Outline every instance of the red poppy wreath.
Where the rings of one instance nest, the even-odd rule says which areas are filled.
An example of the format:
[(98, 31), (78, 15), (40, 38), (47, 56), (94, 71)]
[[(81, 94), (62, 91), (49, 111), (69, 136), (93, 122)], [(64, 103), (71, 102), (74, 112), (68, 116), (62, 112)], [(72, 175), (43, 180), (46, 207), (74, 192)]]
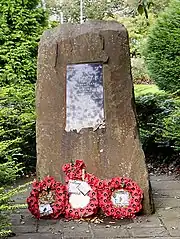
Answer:
[(32, 192), (31, 190), (30, 195), (27, 199), (28, 208), (31, 213), (37, 218), (48, 218), (57, 219), (64, 212), (66, 197), (65, 185), (64, 187), (60, 182), (56, 182), (53, 177), (48, 176), (43, 180), (39, 182), (37, 181), (33, 182), (32, 187)]
[(99, 188), (99, 194), (98, 192), (99, 202), (100, 206), (106, 216), (110, 216), (116, 219), (130, 218), (134, 218), (136, 213), (140, 211), (142, 208), (141, 201), (142, 203), (143, 194), (142, 190), (140, 188), (137, 184), (137, 183), (128, 178), (116, 177), (108, 181), (104, 181)]
[(66, 218), (77, 219), (91, 216), (92, 215), (97, 213), (98, 207), (98, 201), (97, 186), (99, 179), (93, 175), (91, 174), (85, 173), (85, 165), (83, 161), (81, 160), (76, 160), (75, 164), (67, 164), (63, 166), (63, 171), (65, 172), (66, 176), (66, 188), (68, 192), (68, 198), (66, 201), (65, 212), (65, 216)]

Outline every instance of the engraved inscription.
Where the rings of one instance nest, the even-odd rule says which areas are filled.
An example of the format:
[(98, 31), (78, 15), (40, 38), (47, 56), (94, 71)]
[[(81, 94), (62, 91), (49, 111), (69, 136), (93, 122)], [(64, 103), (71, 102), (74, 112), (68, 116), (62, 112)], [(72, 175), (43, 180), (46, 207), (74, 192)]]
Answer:
[(104, 121), (104, 108), (103, 85), (103, 65), (98, 63), (93, 63), (89, 64), (73, 64), (67, 66), (66, 85), (66, 131), (71, 131), (75, 130), (78, 132), (83, 128), (87, 128), (91, 127), (91, 128), (95, 129), (101, 126), (102, 128)]

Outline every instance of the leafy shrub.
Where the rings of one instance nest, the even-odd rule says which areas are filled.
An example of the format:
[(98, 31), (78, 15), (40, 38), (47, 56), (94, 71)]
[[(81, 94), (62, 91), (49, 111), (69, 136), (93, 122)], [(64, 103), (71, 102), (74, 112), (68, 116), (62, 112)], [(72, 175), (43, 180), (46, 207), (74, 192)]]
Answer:
[(14, 161), (23, 163), (26, 167), (24, 169), (26, 172), (33, 171), (34, 167), (35, 167), (36, 155), (35, 127), (34, 97), (34, 85), (30, 84), (26, 84), (18, 88), (17, 86), (3, 87), (0, 90), (0, 102), (1, 106), (0, 111), (0, 162)]
[(144, 52), (145, 57), (150, 74), (150, 76), (157, 84), (161, 89), (166, 90), (170, 92), (174, 92), (180, 89), (180, 74), (179, 76), (180, 68), (180, 54), (179, 56), (180, 48), (180, 27), (179, 29), (180, 23), (180, 0), (173, 0), (170, 4), (166, 11), (162, 14), (161, 14), (152, 28), (149, 35)]
[(37, 7), (41, 0), (28, 0), (23, 1), (5, 0), (1, 0), (0, 3), (0, 66), (1, 70), (0, 72), (1, 86), (5, 86), (8, 84), (14, 84), (35, 83), (36, 79), (36, 61), (38, 44), (39, 38), (47, 24), (47, 17), (45, 12), (43, 8)]
[(7, 235), (11, 233), (10, 226), (11, 226), (9, 216), (9, 214), (17, 208), (26, 207), (26, 205), (17, 205), (12, 202), (12, 197), (16, 195), (25, 191), (26, 191), (27, 185), (27, 184), (18, 187), (13, 189), (9, 188), (7, 185), (14, 182), (22, 168), (15, 164), (15, 162), (9, 162), (4, 164), (0, 164), (0, 238)]
[(143, 58), (137, 57), (139, 58), (131, 58), (132, 74), (133, 80), (135, 84), (145, 83), (144, 84), (152, 83), (148, 74), (148, 72), (145, 64)]
[(1, 164), (0, 165), (0, 187), (4, 185), (7, 185), (12, 183), (17, 179), (18, 175), (18, 173), (22, 171), (24, 169), (21, 166), (21, 164), (16, 164), (16, 163), (12, 161), (13, 162), (8, 162)]
[(180, 102), (178, 98), (173, 98), (173, 96), (161, 91), (155, 93), (143, 94), (136, 96), (136, 107), (138, 116), (140, 131), (140, 136), (144, 151), (148, 159), (151, 159), (155, 161), (164, 162), (170, 163), (172, 160), (176, 161), (178, 159), (180, 151), (180, 117)]
[(131, 57), (140, 57), (141, 53), (142, 44), (143, 44), (145, 38), (147, 37), (150, 25), (154, 23), (155, 19), (154, 14), (150, 13), (149, 14), (149, 18), (148, 23), (144, 15), (139, 15), (132, 17), (119, 17), (119, 14), (115, 16), (117, 21), (118, 21), (124, 25), (127, 29), (129, 34), (129, 38), (130, 48)]
[(26, 172), (34, 170), (36, 154), (35, 141), (35, 106), (34, 102), (35, 96), (36, 68), (38, 44), (40, 37), (47, 25), (47, 15), (43, 8), (40, 7), (41, 0), (28, 0), (23, 1), (5, 0), (1, 0), (0, 3), (0, 80), (1, 78), (0, 85), (0, 162), (14, 161), (24, 163)]
[(158, 93), (160, 94), (164, 92), (160, 90), (159, 89), (156, 85), (152, 84), (135, 84), (134, 87), (135, 93), (135, 97), (137, 97), (142, 95), (151, 94), (149, 93), (154, 94), (158, 94)]
[(4, 187), (0, 187), (0, 238), (4, 236), (4, 237), (10, 234), (11, 234), (12, 231), (11, 230), (10, 215), (14, 210), (22, 208), (26, 208), (26, 205), (24, 204), (18, 205), (14, 203), (13, 204), (12, 197), (16, 195), (25, 192), (27, 189), (27, 185), (30, 183), (23, 185), (19, 186), (16, 188), (7, 190), (7, 188), (5, 189)]
[(171, 148), (172, 146), (176, 151), (180, 152), (180, 102), (179, 102), (177, 107), (176, 108), (168, 117), (163, 120), (163, 125), (164, 127), (162, 133), (163, 133), (162, 137), (170, 141)]

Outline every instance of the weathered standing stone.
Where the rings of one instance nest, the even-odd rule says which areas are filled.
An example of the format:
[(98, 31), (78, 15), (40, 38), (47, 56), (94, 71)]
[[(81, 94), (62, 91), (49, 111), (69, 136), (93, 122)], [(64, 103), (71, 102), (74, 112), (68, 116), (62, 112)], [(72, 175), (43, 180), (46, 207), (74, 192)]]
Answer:
[[(116, 22), (106, 21), (93, 21), (79, 25), (65, 24), (52, 30), (46, 31), (42, 36), (39, 47), (37, 91), (36, 97), (37, 117), (37, 172), (40, 179), (46, 175), (51, 175), (60, 180), (63, 180), (63, 174), (61, 168), (64, 163), (77, 159), (83, 159), (87, 165), (88, 171), (101, 178), (109, 178), (117, 176), (126, 176), (131, 178), (137, 182), (144, 191), (144, 213), (151, 213), (152, 207), (149, 185), (148, 173), (146, 168), (144, 155), (140, 144), (137, 126), (136, 116), (134, 104), (133, 85), (131, 75), (128, 36), (127, 32), (123, 25)], [(105, 128), (98, 128), (95, 130), (88, 128), (83, 129), (78, 133), (74, 131), (68, 132), (65, 130), (66, 126), (66, 74), (67, 64), (73, 64), (86, 63), (99, 63), (103, 64), (104, 109), (105, 117)]]

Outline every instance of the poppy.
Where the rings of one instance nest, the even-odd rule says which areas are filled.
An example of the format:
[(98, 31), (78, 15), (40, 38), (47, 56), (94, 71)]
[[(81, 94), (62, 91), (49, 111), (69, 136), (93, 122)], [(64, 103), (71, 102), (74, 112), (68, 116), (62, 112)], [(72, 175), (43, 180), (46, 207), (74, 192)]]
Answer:
[[(49, 204), (52, 209), (53, 213), (49, 214), (48, 217), (53, 218), (57, 218), (64, 212), (65, 202), (66, 195), (62, 193), (61, 197), (59, 197), (58, 192), (57, 194), (55, 190), (56, 184), (58, 187), (60, 192), (63, 192), (64, 187), (60, 182), (56, 182), (54, 179), (54, 178), (48, 176), (43, 180), (39, 182), (38, 181), (39, 185), (34, 182), (33, 185), (35, 186), (30, 193), (30, 195), (27, 199), (28, 207), (29, 210), (36, 218), (47, 217), (47, 215), (44, 215), (40, 214), (40, 211), (39, 206), (41, 203), (41, 201), (43, 205), (45, 200), (45, 202), (49, 200)], [(38, 189), (40, 184), (40, 189), (41, 190), (37, 191), (37, 187)]]
[[(110, 180), (104, 180), (104, 186), (103, 190), (99, 190), (98, 196), (99, 200), (99, 204), (101, 208), (104, 212), (106, 216), (110, 216), (117, 219), (124, 218), (134, 218), (136, 213), (140, 211), (142, 207), (141, 203), (143, 196), (142, 191), (138, 185), (133, 181), (131, 179), (118, 177), (117, 178), (113, 178)], [(115, 197), (117, 198), (113, 200), (112, 197), (113, 193), (117, 191), (115, 190), (121, 190), (129, 193), (129, 200), (128, 198), (126, 199), (126, 195), (125, 193), (124, 200), (128, 201), (128, 205), (126, 207), (124, 206), (119, 206), (122, 204), (116, 205), (118, 204), (114, 205), (114, 200), (119, 201), (118, 196)], [(122, 197), (121, 200), (122, 202)]]
[(40, 189), (40, 182), (36, 181), (35, 180), (32, 184), (32, 188), (35, 190), (39, 191)]

